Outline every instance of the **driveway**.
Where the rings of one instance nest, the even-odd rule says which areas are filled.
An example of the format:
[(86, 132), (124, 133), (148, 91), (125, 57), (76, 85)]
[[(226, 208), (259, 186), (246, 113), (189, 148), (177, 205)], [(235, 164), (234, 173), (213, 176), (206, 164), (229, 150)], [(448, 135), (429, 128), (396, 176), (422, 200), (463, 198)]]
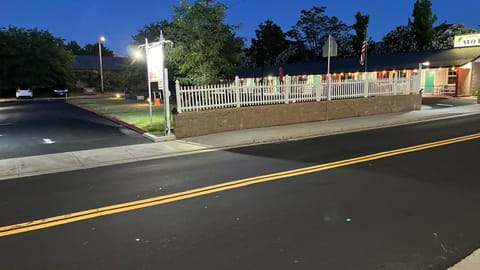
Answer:
[(21, 100), (23, 101), (0, 102), (0, 159), (65, 152), (144, 143), (151, 142), (135, 132), (120, 125), (89, 112), (68, 104), (63, 100)]
[(445, 96), (439, 97), (435, 96), (431, 97), (424, 97), (426, 96), (422, 97), (422, 109), (440, 109), (458, 106), (461, 106), (474, 104), (478, 103), (476, 97), (451, 97)]

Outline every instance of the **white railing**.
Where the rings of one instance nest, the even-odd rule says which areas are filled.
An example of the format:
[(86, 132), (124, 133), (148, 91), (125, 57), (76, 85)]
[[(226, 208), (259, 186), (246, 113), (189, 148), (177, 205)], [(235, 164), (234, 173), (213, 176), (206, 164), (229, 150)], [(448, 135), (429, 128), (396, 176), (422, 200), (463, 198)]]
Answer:
[(423, 95), (437, 95), (441, 96), (448, 95), (454, 95), (456, 91), (455, 85), (450, 85), (446, 84), (448, 85), (424, 85), (423, 90), (424, 88)]
[(236, 78), (234, 83), (204, 86), (181, 86), (177, 80), (176, 87), (177, 108), (178, 112), (195, 111), (224, 108), (266, 105), (288, 103), (361, 98), (376, 96), (382, 96), (408, 94), (414, 92), (415, 82), (414, 78), (385, 79), (367, 80), (333, 80), (327, 81), (323, 80), (315, 84), (312, 82), (292, 82), (291, 77), (286, 76), (285, 83), (280, 84), (264, 83), (258, 83), (252, 86), (242, 85), (238, 77)]

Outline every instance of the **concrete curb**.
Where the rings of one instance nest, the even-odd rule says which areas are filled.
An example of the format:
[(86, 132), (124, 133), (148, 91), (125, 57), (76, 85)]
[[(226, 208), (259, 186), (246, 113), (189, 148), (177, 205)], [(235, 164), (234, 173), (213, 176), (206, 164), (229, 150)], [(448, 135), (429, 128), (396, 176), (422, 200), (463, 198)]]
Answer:
[(197, 145), (176, 141), (164, 141), (163, 143), (153, 144), (149, 143), (145, 144), (122, 146), (59, 153), (6, 159), (0, 160), (0, 181), (21, 177), (25, 177), (56, 173), (66, 172), (84, 169), (123, 164), (140, 161), (144, 161), (207, 152), (216, 150)]
[[(240, 130), (200, 136), (181, 139), (183, 141), (193, 143), (214, 149), (225, 149), (242, 147), (259, 144), (265, 144), (293, 140), (299, 140), (325, 136), (383, 128), (386, 128), (405, 125), (456, 118), (479, 114), (480, 112), (458, 113), (447, 113), (436, 115), (411, 116), (404, 119), (396, 120), (394, 115), (391, 120), (380, 122), (373, 120), (376, 124), (366, 123), (362, 123), (360, 118), (357, 120), (356, 125), (347, 125), (345, 124), (337, 125), (337, 123), (350, 121), (352, 119), (340, 119), (329, 122), (324, 121), (320, 122), (304, 123), (282, 126)], [(371, 119), (379, 116), (377, 115), (367, 117)]]
[(138, 133), (142, 134), (146, 133), (146, 131), (142, 129), (130, 124), (118, 119), (114, 117), (109, 116), (98, 112), (86, 106), (81, 105), (77, 104), (71, 103), (67, 101), (68, 104), (75, 106), (82, 109), (90, 112), (96, 114), (96, 115), (109, 120), (123, 126), (132, 130)]
[(142, 134), (142, 136), (152, 141), (153, 142), (160, 142), (171, 141), (176, 140), (176, 136), (175, 135), (157, 136), (147, 132), (146, 132)]
[(447, 269), (448, 270), (476, 270), (480, 269), (480, 249), (478, 249), (475, 251), (470, 255), (459, 262), (453, 266)]

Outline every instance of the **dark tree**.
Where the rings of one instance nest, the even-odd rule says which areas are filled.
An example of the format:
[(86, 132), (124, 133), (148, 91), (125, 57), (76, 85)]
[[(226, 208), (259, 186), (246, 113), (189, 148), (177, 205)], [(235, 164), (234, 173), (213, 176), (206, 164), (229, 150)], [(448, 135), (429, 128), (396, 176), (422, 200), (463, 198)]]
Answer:
[(413, 21), (409, 19), (409, 25), (411, 25), (413, 29), (416, 42), (419, 50), (423, 50), (427, 49), (431, 42), (434, 34), (434, 27), (433, 25), (437, 19), (436, 15), (434, 15), (431, 8), (432, 4), (430, 0), (416, 0), (414, 6), (412, 15)]
[(414, 29), (410, 26), (399, 26), (385, 35), (382, 40), (379, 46), (377, 53), (380, 54), (384, 54), (405, 52), (416, 51), (417, 46), (414, 34)]
[(167, 58), (170, 64), (174, 66), (176, 78), (186, 83), (197, 84), (215, 83), (225, 79), (229, 79), (233, 78), (237, 67), (240, 63), (240, 57), (243, 47), (243, 40), (235, 36), (235, 30), (237, 26), (225, 24), (226, 6), (219, 2), (211, 0), (197, 0), (192, 3), (185, 0), (180, 0), (180, 6), (174, 8), (174, 14), (172, 22), (172, 30), (174, 34), (172, 40), (175, 44), (173, 48), (167, 50)]
[(339, 54), (344, 55), (348, 55), (352, 54), (351, 43), (352, 38), (350, 33), (351, 27), (347, 25), (336, 16), (330, 17), (325, 14), (326, 7), (316, 7), (316, 6), (308, 10), (302, 10), (300, 18), (292, 30), (288, 32), (288, 36), (297, 41), (303, 42), (306, 49), (310, 52), (306, 60), (311, 57), (315, 58), (322, 54), (321, 50), (329, 35), (332, 35), (337, 41)]
[(454, 37), (457, 35), (471, 34), (476, 32), (476, 30), (472, 28), (466, 28), (464, 24), (451, 24), (444, 22), (434, 28), (435, 32), (431, 42), (431, 49), (449, 49), (453, 48), (454, 44)]
[(365, 35), (368, 35), (367, 31), (369, 23), (369, 15), (362, 15), (359, 10), (355, 15), (355, 22), (352, 26), (352, 27), (355, 32), (352, 43), (353, 49), (356, 53), (360, 54), (362, 47), (363, 42), (369, 38)]
[(302, 10), (300, 18), (296, 24), (293, 28), (294, 32), (291, 32), (291, 35), (304, 42), (305, 46), (310, 50), (319, 55), (322, 45), (323, 41), (327, 35), (325, 30), (328, 19), (328, 16), (325, 15), (326, 8), (325, 6), (319, 7), (316, 6), (309, 10)]
[[(94, 55), (98, 56), (99, 54), (98, 42), (94, 44), (86, 44), (82, 50), (84, 56), (85, 55)], [(105, 47), (103, 43), (101, 43), (101, 46), (102, 56), (113, 56), (114, 54), (112, 50), (106, 47)]]
[(251, 42), (251, 46), (248, 51), (248, 56), (254, 59), (255, 66), (263, 67), (267, 65), (271, 65), (276, 63), (277, 57), (283, 52), (289, 48), (289, 44), (286, 39), (286, 35), (278, 25), (274, 23), (270, 20), (267, 20), (259, 25), (259, 29), (255, 30), (256, 36)]
[(166, 40), (172, 40), (176, 39), (175, 37), (175, 33), (172, 29), (172, 23), (166, 20), (163, 20), (159, 22), (153, 22), (147, 25), (145, 25), (132, 37), (134, 41), (134, 46), (141, 45), (145, 43), (145, 38), (147, 38), (149, 42), (155, 42), (159, 40), (160, 36), (160, 32), (162, 31), (164, 36)]
[(70, 52), (65, 49), (64, 40), (54, 36), (48, 32), (36, 29), (28, 29), (12, 27), (0, 28), (0, 59), (2, 59), (0, 67), (0, 91), (4, 92), (19, 87), (29, 87), (35, 89), (40, 89), (58, 87), (73, 87), (73, 73), (72, 69), (73, 57)]
[(65, 45), (65, 49), (71, 52), (72, 55), (83, 55), (84, 53), (83, 48), (75, 41), (70, 41)]

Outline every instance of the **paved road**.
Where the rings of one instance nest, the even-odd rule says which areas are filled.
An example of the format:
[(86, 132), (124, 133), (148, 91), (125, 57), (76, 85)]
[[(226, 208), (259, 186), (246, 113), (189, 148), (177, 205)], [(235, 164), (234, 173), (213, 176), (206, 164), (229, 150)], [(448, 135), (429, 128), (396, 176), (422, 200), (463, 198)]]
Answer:
[[(339, 269), (445, 269), (480, 246), (480, 184), (477, 171), (480, 140), (476, 139), (364, 162), (282, 178), (257, 184), (224, 191), (213, 188), (202, 196), (186, 199), (177, 194), (173, 202), (8, 236), (0, 237), (0, 260), (6, 269)], [(225, 182), (322, 164), (480, 132), (480, 115), (447, 120), (297, 141), (256, 146), (70, 172), (0, 181), (0, 226), (164, 195)]]
[(117, 124), (91, 113), (80, 109), (66, 103), (62, 100), (26, 100), (15, 102), (0, 102), (0, 159), (71, 151), (143, 143), (150, 142), (138, 134)]

